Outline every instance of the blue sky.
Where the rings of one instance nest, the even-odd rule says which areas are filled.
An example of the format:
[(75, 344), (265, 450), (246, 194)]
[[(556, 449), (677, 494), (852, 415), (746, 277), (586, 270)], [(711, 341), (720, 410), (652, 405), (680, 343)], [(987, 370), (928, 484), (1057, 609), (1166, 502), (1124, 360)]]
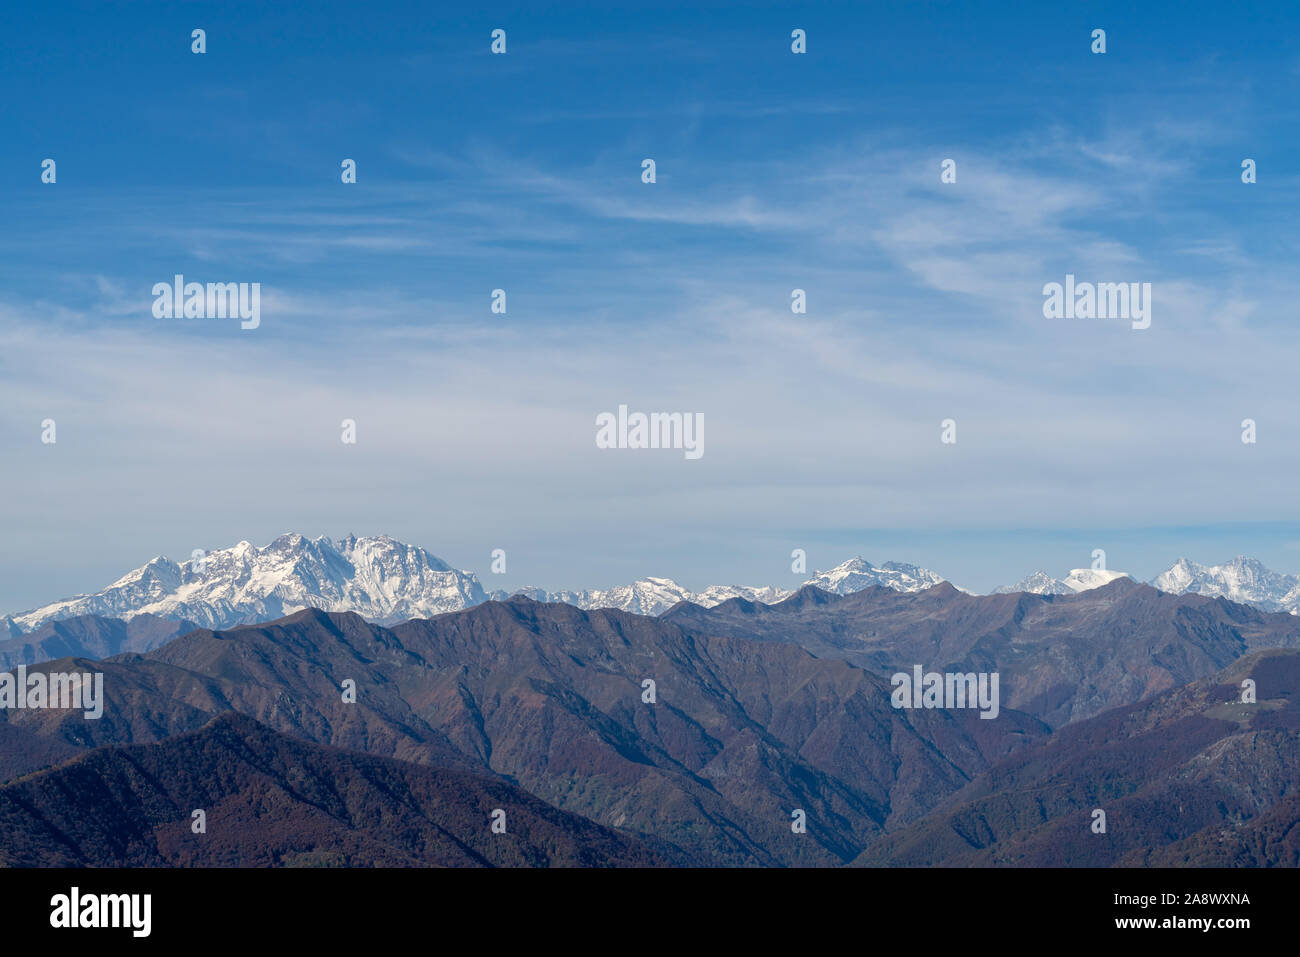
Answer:
[[(918, 562), (981, 591), (1041, 568), (1060, 576), (1105, 547), (1111, 566), (1148, 579), (1181, 555), (1209, 563), (1248, 553), (1283, 571), (1300, 571), (1295, 237), (1300, 14), (1293, 5), (1093, 4), (747, 4), (492, 5), (52, 4), (13, 9), (0, 36), (0, 245), (1, 612), (99, 588), (147, 559), (281, 534), (391, 533), (501, 586), (600, 587), (655, 573), (687, 583), (792, 583), (791, 548), (822, 569), (853, 555)], [(262, 325), (154, 319), (150, 287), (179, 273), (192, 280), (261, 282)], [(1152, 283), (1153, 325), (1043, 319), (1041, 286), (1064, 278)], [(706, 455), (595, 448), (595, 415), (618, 408), (704, 413)], [(490, 551), (508, 552), (508, 576), (487, 575)], [(790, 313), (791, 289), (807, 289), (808, 315)], [(507, 315), (489, 312), (491, 289), (507, 289)], [(341, 419), (358, 421), (357, 445), (339, 442)], [(58, 444), (40, 444), (41, 419), (56, 419)], [(942, 419), (957, 419), (957, 444), (939, 443)], [(507, 30), (507, 55), (488, 53), (495, 27)], [(357, 160), (358, 183), (339, 183), (342, 159)], [(807, 30), (808, 54), (789, 52), (793, 28)], [(207, 30), (207, 54), (189, 52), (193, 28)], [(957, 160), (957, 183), (940, 184), (942, 159)], [(39, 182), (44, 158), (57, 160), (57, 184)], [(1245, 417), (1258, 421), (1258, 443), (1240, 443)], [(1107, 53), (1090, 53), (1092, 29), (1107, 30)], [(1240, 182), (1244, 157), (1257, 160), (1258, 183)], [(640, 182), (644, 157), (656, 159), (658, 182)]]

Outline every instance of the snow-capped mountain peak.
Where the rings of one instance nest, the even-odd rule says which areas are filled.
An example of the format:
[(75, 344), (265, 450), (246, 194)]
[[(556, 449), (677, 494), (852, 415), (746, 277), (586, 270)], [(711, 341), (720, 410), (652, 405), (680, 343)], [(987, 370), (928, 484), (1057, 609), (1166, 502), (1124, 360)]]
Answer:
[(877, 567), (858, 555), (825, 572), (818, 572), (805, 583), (835, 594), (848, 594), (876, 585), (892, 588), (897, 591), (912, 592), (924, 590), (944, 581), (943, 577), (928, 569), (905, 563), (887, 562)]
[(1061, 580), (1051, 577), (1046, 572), (1039, 570), (1024, 578), (1012, 585), (996, 588), (993, 593), (1000, 594), (1024, 592), (1045, 595), (1073, 594), (1075, 590)]
[(710, 586), (699, 592), (694, 592), (669, 578), (645, 577), (627, 585), (603, 589), (590, 589), (579, 591), (548, 591), (534, 586), (512, 591), (494, 591), (489, 597), (500, 600), (519, 593), (538, 601), (568, 603), (584, 609), (613, 608), (637, 614), (659, 615), (681, 601), (689, 601), (709, 608), (735, 597), (771, 603), (781, 600), (793, 592), (773, 586)]
[(1206, 566), (1181, 557), (1168, 569), (1152, 580), (1151, 584), (1158, 589), (1176, 594), (1191, 593), (1214, 597), (1223, 597), (1233, 601), (1253, 605), (1267, 611), (1284, 611), (1300, 615), (1300, 576), (1288, 575), (1272, 571), (1255, 559), (1238, 556), (1220, 565)]
[(1046, 595), (1065, 595), (1074, 594), (1100, 587), (1118, 579), (1130, 577), (1126, 573), (1114, 571), (1086, 568), (1071, 570), (1065, 579), (1056, 579), (1041, 571), (1037, 571), (1011, 586), (1003, 586), (995, 589), (994, 593), (999, 594), (1023, 592)]
[(385, 623), (461, 609), (483, 601), (486, 597), (475, 575), (456, 570), (419, 547), (406, 545), (386, 536), (358, 538), (350, 535), (336, 543), (325, 537), (310, 539), (298, 534), (284, 534), (262, 548), (245, 541), (193, 557), (180, 564), (160, 555), (95, 594), (78, 596), (13, 616), (17, 626), (28, 632), (51, 620), (87, 614), (126, 618), (146, 612), (173, 619), (185, 618), (214, 629), (276, 618), (310, 606), (329, 611), (353, 611), (373, 621)]
[[(49, 621), (87, 614), (126, 619), (145, 613), (176, 620), (187, 619), (214, 629), (273, 619), (309, 607), (338, 612), (351, 611), (380, 624), (464, 609), (489, 599), (524, 594), (539, 601), (564, 602), (583, 608), (615, 608), (643, 615), (658, 615), (682, 600), (710, 607), (735, 597), (772, 604), (795, 592), (780, 586), (712, 585), (696, 592), (667, 577), (646, 577), (612, 588), (562, 592), (531, 588), (485, 593), (475, 574), (455, 569), (422, 548), (382, 535), (359, 537), (350, 534), (336, 541), (287, 532), (261, 548), (247, 541), (195, 555), (179, 563), (160, 554), (96, 593), (80, 595), (0, 619), (0, 637), (29, 633)], [(1181, 558), (1149, 584), (1163, 591), (1221, 597), (1267, 610), (1300, 614), (1300, 576), (1278, 574), (1254, 559), (1241, 556), (1212, 567)], [(841, 596), (877, 585), (908, 593), (925, 590), (946, 580), (933, 571), (906, 563), (888, 562), (876, 566), (857, 555), (828, 570), (817, 572), (804, 583)], [(1040, 571), (997, 591), (1069, 595), (1105, 585), (1127, 575), (1119, 571), (1074, 569), (1062, 580)]]
[(1126, 573), (1113, 570), (1084, 568), (1071, 570), (1069, 574), (1064, 580), (1064, 584), (1076, 592), (1080, 592), (1100, 587), (1121, 578), (1130, 578)]
[[(540, 601), (562, 601), (584, 608), (614, 608), (644, 615), (659, 615), (680, 601), (689, 601), (709, 608), (735, 597), (771, 604), (791, 596), (795, 590), (771, 586), (713, 585), (695, 592), (668, 578), (642, 578), (628, 585), (605, 589), (551, 592), (538, 588), (528, 588), (509, 593), (495, 591), (491, 597), (504, 598), (511, 594), (523, 594)], [(856, 556), (825, 572), (819, 572), (804, 583), (837, 594), (849, 594), (876, 584), (905, 592), (919, 591), (944, 581), (937, 573), (905, 563), (888, 562), (878, 567)]]
[[(169, 619), (186, 619), (214, 629), (273, 619), (309, 607), (336, 612), (351, 611), (380, 624), (464, 609), (489, 599), (522, 594), (539, 601), (564, 602), (583, 608), (615, 608), (638, 614), (657, 615), (683, 600), (711, 607), (734, 597), (773, 604), (793, 594), (793, 589), (777, 586), (712, 585), (696, 592), (667, 577), (647, 577), (614, 588), (561, 591), (527, 588), (486, 594), (475, 574), (455, 569), (425, 550), (382, 535), (359, 537), (350, 534), (336, 541), (287, 532), (262, 547), (243, 540), (231, 546), (198, 553), (180, 562), (158, 555), (98, 592), (62, 600), (3, 619), (8, 634), (33, 631), (48, 621), (88, 614), (127, 619), (146, 612)], [(889, 562), (877, 567), (857, 556), (803, 583), (844, 595), (876, 584), (904, 592), (920, 591), (945, 580), (938, 574), (911, 564)]]

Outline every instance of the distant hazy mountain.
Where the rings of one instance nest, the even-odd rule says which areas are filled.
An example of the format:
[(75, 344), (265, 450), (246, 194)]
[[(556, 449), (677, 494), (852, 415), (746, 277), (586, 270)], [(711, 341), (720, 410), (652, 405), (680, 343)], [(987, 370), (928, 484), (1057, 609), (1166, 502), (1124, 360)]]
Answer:
[[(611, 608), (654, 617), (684, 600), (707, 607), (735, 598), (774, 603), (794, 593), (779, 586), (712, 585), (695, 592), (668, 578), (649, 577), (621, 586), (604, 589), (550, 591), (535, 587), (485, 592), (474, 573), (455, 569), (425, 550), (384, 536), (311, 539), (287, 533), (263, 548), (243, 542), (179, 564), (160, 555), (97, 593), (71, 598), (0, 619), (0, 665), (41, 661), (61, 654), (97, 657), (128, 650), (142, 651), (157, 645), (124, 643), (108, 644), (102, 652), (95, 643), (52, 645), (48, 654), (32, 634), (55, 622), (81, 618), (117, 619), (119, 632), (123, 623), (143, 614), (215, 629), (272, 620), (305, 608), (356, 613), (370, 621), (385, 624), (466, 609), (488, 600), (523, 595), (537, 601), (568, 604), (584, 609)], [(937, 573), (908, 564), (888, 562), (877, 568), (857, 556), (828, 571), (818, 573), (806, 583), (840, 595), (875, 585), (906, 592), (921, 590), (944, 580)]]
[(261, 549), (246, 541), (179, 564), (161, 555), (97, 593), (65, 600), (12, 616), (25, 633), (52, 621), (87, 614), (126, 619), (146, 612), (170, 619), (186, 619), (214, 629), (277, 618), (309, 606), (331, 611), (352, 611), (376, 622), (391, 622), (459, 610), (487, 599), (475, 575), (454, 569), (421, 548), (401, 543), (385, 536), (332, 540), (285, 534)]
[[(1154, 588), (1174, 594), (1196, 594), (1211, 597), (1221, 597), (1268, 611), (1282, 611), (1300, 615), (1300, 576), (1274, 572), (1255, 559), (1239, 556), (1221, 565), (1204, 565), (1182, 558), (1149, 582)], [(1021, 592), (1040, 594), (1072, 594), (1104, 585), (1124, 574), (1116, 572), (1076, 569), (1064, 580), (1053, 578), (1040, 570), (1012, 585), (995, 589), (994, 594)]]
[[(638, 614), (659, 615), (683, 601), (709, 608), (735, 597), (772, 604), (794, 594), (794, 590), (771, 586), (712, 585), (696, 593), (668, 578), (644, 578), (625, 586), (582, 591), (550, 591), (534, 587), (491, 593), (490, 598), (503, 600), (513, 595), (523, 595), (536, 601), (568, 603), (584, 609), (613, 608)], [(911, 564), (887, 562), (877, 567), (859, 557), (854, 557), (825, 572), (818, 572), (804, 583), (834, 594), (847, 594), (876, 585), (903, 592), (921, 591), (945, 580), (937, 573)]]
[(1075, 594), (1105, 585), (1117, 579), (1129, 577), (1126, 573), (1106, 570), (1082, 569), (1073, 569), (1064, 580), (1052, 578), (1042, 571), (1036, 572), (1013, 585), (1000, 587), (994, 590), (993, 594), (1007, 594), (1021, 592), (1046, 595), (1062, 595)]
[(712, 586), (700, 592), (693, 592), (669, 578), (647, 577), (627, 585), (604, 589), (548, 591), (537, 587), (527, 587), (513, 591), (499, 590), (490, 593), (489, 598), (496, 600), (505, 600), (513, 596), (522, 595), (536, 601), (569, 604), (583, 609), (612, 608), (633, 613), (653, 616), (661, 613), (681, 601), (690, 601), (708, 606), (720, 603), (732, 597), (744, 597), (753, 600), (776, 601), (788, 595), (789, 591), (771, 586)]
[(855, 557), (826, 572), (819, 572), (803, 584), (839, 595), (849, 594), (874, 586), (880, 586), (903, 592), (915, 592), (925, 590), (946, 580), (934, 571), (905, 563), (887, 562), (877, 567), (859, 557)]
[(47, 622), (31, 633), (0, 640), (0, 670), (11, 669), (20, 664), (32, 664), (62, 657), (83, 657), (97, 659), (124, 652), (142, 653), (158, 647), (175, 637), (200, 626), (190, 621), (165, 619), (148, 613), (134, 616), (128, 623), (119, 619), (87, 615)]
[(1207, 566), (1181, 558), (1150, 583), (1155, 587), (1176, 594), (1191, 593), (1215, 597), (1223, 597), (1272, 611), (1284, 611), (1300, 615), (1300, 576), (1282, 574), (1270, 570), (1254, 559), (1239, 556), (1221, 565)]
[(1008, 594), (1020, 592), (1044, 595), (1072, 594), (1076, 592), (1062, 580), (1054, 578), (1042, 571), (1037, 571), (1012, 585), (997, 587), (992, 594)]
[[(486, 592), (473, 572), (457, 570), (424, 549), (384, 536), (311, 539), (287, 533), (263, 548), (243, 542), (179, 564), (161, 555), (96, 593), (71, 598), (0, 619), (0, 664), (45, 660), (30, 634), (52, 622), (86, 616), (127, 620), (145, 614), (219, 629), (270, 620), (307, 608), (358, 614), (370, 621), (386, 624), (466, 609), (488, 600), (523, 595), (536, 601), (569, 604), (583, 609), (610, 608), (651, 616), (663, 614), (681, 601), (709, 608), (735, 598), (772, 605), (796, 593), (777, 585), (711, 585), (696, 592), (667, 577), (649, 577), (612, 588), (552, 591), (536, 587)], [(1204, 566), (1182, 559), (1150, 583), (1162, 591), (1225, 597), (1266, 610), (1300, 613), (1300, 577), (1274, 573), (1252, 559), (1238, 558), (1221, 566)], [(938, 572), (893, 560), (876, 566), (857, 556), (828, 570), (817, 572), (802, 585), (843, 596), (878, 586), (902, 593), (919, 593), (946, 581)], [(994, 594), (1022, 592), (1044, 595), (1075, 595), (1126, 577), (1123, 572), (1082, 569), (1058, 580), (1040, 571), (1012, 585), (996, 589)], [(98, 655), (93, 641), (81, 649), (73, 645), (49, 653)], [(105, 653), (146, 648), (127, 643)]]

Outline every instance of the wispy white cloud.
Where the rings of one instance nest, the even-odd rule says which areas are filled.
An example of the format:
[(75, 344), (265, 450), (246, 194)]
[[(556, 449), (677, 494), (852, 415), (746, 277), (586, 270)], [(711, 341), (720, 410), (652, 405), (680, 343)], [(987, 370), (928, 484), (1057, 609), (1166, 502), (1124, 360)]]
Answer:
[[(1286, 430), (1299, 341), (1287, 327), (1261, 340), (1262, 324), (1287, 313), (1297, 294), (1290, 270), (1254, 282), (1235, 222), (1203, 211), (1204, 232), (1171, 237), (1148, 222), (1159, 211), (1158, 183), (1193, 175), (1177, 157), (1178, 137), (1150, 141), (1154, 164), (1140, 162), (1130, 138), (1088, 145), (1048, 135), (958, 155), (958, 184), (939, 183), (939, 149), (845, 144), (797, 162), (743, 160), (693, 181), (667, 166), (654, 187), (601, 175), (490, 153), (405, 154), (447, 178), (377, 186), (343, 211), (291, 193), (271, 207), (201, 196), (163, 225), (124, 220), (123, 240), (165, 270), (65, 274), (52, 294), (0, 307), (0, 425), (14, 450), (0, 516), (18, 541), (37, 541), (52, 528), (86, 529), (80, 547), (115, 557), (279, 533), (384, 530), (417, 540), (464, 564), (508, 539), (533, 552), (576, 552), (619, 528), (654, 526), (663, 539), (702, 532), (737, 542), (832, 524), (901, 529), (1053, 528), (1067, 509), (1075, 522), (1145, 523), (1277, 517), (1300, 457)], [(147, 287), (181, 255), (264, 282), (262, 330), (152, 320)], [(604, 455), (593, 444), (595, 414), (618, 406), (703, 411), (707, 422), (704, 460)], [(1041, 286), (1068, 271), (1102, 280), (1153, 282), (1153, 327), (1043, 320)], [(1250, 456), (1254, 494), (1246, 502), (1222, 499)], [(1246, 415), (1262, 422), (1259, 448), (1242, 447), (1236, 425)], [(510, 288), (508, 315), (490, 313), (487, 293), (499, 283)], [(40, 446), (38, 422), (58, 419), (58, 447)], [(939, 421), (958, 419), (958, 446), (939, 444)], [(358, 420), (358, 446), (339, 443), (340, 419)], [(793, 287), (808, 290), (809, 314), (789, 312)]]

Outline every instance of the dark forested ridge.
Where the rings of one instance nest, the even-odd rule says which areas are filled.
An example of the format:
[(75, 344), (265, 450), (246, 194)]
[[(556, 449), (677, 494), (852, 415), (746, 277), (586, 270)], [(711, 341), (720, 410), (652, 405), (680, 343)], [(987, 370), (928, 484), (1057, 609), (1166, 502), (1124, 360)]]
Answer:
[[(0, 863), (12, 866), (644, 866), (666, 863), (643, 843), (553, 807), (498, 778), (380, 758), (310, 743), (275, 731), (230, 711), (197, 730), (156, 744), (108, 747), (0, 788)], [(497, 809), (505, 810), (504, 833), (491, 832), (491, 815)], [(194, 810), (204, 810), (203, 833), (195, 833)]]

